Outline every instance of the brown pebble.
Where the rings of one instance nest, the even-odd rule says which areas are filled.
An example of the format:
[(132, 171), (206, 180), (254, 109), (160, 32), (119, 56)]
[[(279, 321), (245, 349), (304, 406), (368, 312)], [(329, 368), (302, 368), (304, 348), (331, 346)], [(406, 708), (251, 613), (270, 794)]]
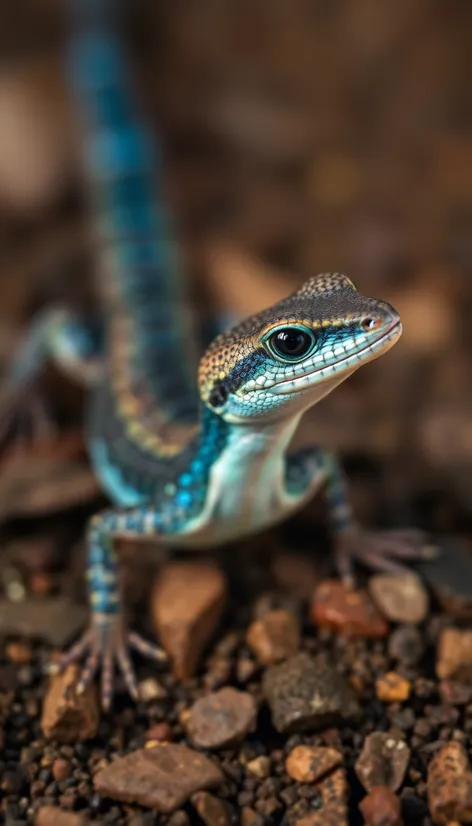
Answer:
[(195, 794), (191, 797), (191, 801), (197, 812), (200, 817), (207, 826), (230, 826), (230, 820), (228, 812), (222, 801), (217, 798), (213, 795), (206, 791), (202, 791)]
[(145, 702), (151, 702), (153, 701), (167, 698), (168, 694), (167, 690), (153, 677), (150, 677), (141, 681), (138, 686), (140, 699), (141, 699)]
[(264, 755), (262, 755), (248, 762), (246, 766), (247, 770), (260, 779), (265, 779), (270, 776), (271, 766), (271, 762), (270, 758)]
[(99, 721), (99, 713), (98, 698), (96, 688), (93, 684), (89, 685), (81, 695), (76, 694), (75, 687), (81, 671), (80, 667), (74, 664), (68, 667), (64, 672), (53, 677), (50, 682), (44, 701), (41, 721), (41, 725), (44, 735), (49, 739), (54, 739), (61, 743), (73, 743), (93, 738), (97, 733)]
[(218, 787), (223, 781), (223, 776), (218, 766), (206, 757), (180, 744), (160, 744), (152, 748), (137, 750), (117, 759), (95, 776), (94, 783), (96, 791), (113, 799), (153, 808), (162, 813), (172, 813), (191, 797), (195, 792)]
[(441, 632), (438, 644), (436, 666), (436, 672), (439, 679), (454, 679), (467, 684), (472, 684), (472, 630), (461, 630), (453, 628), (446, 628)]
[(338, 671), (321, 657), (313, 658), (305, 653), (299, 653), (283, 663), (269, 667), (263, 676), (263, 690), (271, 710), (273, 724), (279, 732), (287, 732), (319, 729), (353, 719), (359, 714), (359, 707), (347, 682)]
[(378, 609), (388, 621), (415, 624), (421, 623), (426, 617), (429, 609), (429, 600), (427, 592), (418, 576), (412, 573), (396, 573), (394, 574), (378, 574), (371, 577), (369, 581), (369, 592)]
[(70, 761), (62, 758), (57, 758), (54, 762), (52, 766), (52, 772), (54, 779), (58, 782), (64, 781), (69, 778), (72, 772), (72, 767)]
[(321, 797), (321, 807), (315, 811), (306, 814), (295, 821), (295, 826), (348, 826), (348, 809), (347, 805), (348, 801), (349, 789), (346, 778), (345, 773), (343, 769), (338, 769), (316, 785)]
[(380, 677), (376, 682), (376, 696), (381, 702), (390, 703), (400, 703), (406, 701), (410, 696), (412, 687), (410, 682), (396, 672), (389, 672)]
[(255, 621), (249, 626), (246, 637), (247, 644), (252, 650), (262, 665), (269, 665), (280, 662), (295, 654), (298, 650), (300, 645), (300, 631), (298, 619), (292, 612), (285, 610), (274, 610), (265, 613), (263, 617)]
[(63, 811), (60, 807), (46, 805), (39, 808), (36, 814), (35, 821), (35, 826), (85, 826), (86, 821), (84, 817), (78, 813)]
[(230, 687), (226, 687), (218, 691), (203, 697), (195, 702), (185, 720), (184, 725), (193, 744), (201, 748), (218, 749), (241, 741), (250, 730), (254, 729), (257, 711), (254, 699), (250, 694)]
[(5, 651), (6, 657), (10, 662), (17, 664), (25, 664), (30, 662), (32, 657), (32, 653), (30, 645), (25, 642), (12, 642), (6, 645)]
[(404, 780), (410, 757), (410, 750), (403, 740), (392, 733), (374, 732), (367, 736), (363, 748), (354, 768), (360, 781), (367, 792), (378, 786), (386, 786), (393, 792), (397, 791)]
[(337, 580), (324, 580), (315, 590), (311, 608), (313, 621), (319, 628), (328, 628), (338, 633), (348, 637), (379, 638), (385, 637), (388, 632), (388, 624), (375, 607), (365, 590), (356, 590)]
[(457, 742), (450, 742), (437, 752), (428, 767), (427, 782), (427, 791), (428, 803), (432, 820), (436, 824), (449, 824), (452, 820), (461, 823), (472, 823), (472, 774), (469, 769), (467, 753), (463, 746)]
[(146, 731), (146, 740), (150, 741), (153, 740), (159, 742), (169, 742), (173, 739), (172, 730), (168, 723), (164, 722), (159, 722)]
[(168, 564), (164, 569), (153, 590), (151, 605), (153, 619), (162, 644), (172, 661), (175, 676), (179, 679), (186, 679), (194, 674), (202, 652), (217, 627), (224, 606), (226, 595), (226, 581), (221, 571), (214, 564), (182, 562)]
[(365, 797), (359, 805), (359, 808), (365, 820), (365, 826), (403, 826), (403, 821), (402, 816), (400, 799), (387, 787), (374, 787), (370, 793)]
[(241, 826), (264, 826), (264, 820), (259, 814), (249, 807), (243, 807), (241, 811), (241, 817), (240, 822)]
[(326, 747), (320, 747), (299, 745), (291, 751), (286, 760), (285, 766), (287, 774), (295, 781), (303, 783), (313, 783), (339, 766), (342, 762), (343, 757), (337, 750)]

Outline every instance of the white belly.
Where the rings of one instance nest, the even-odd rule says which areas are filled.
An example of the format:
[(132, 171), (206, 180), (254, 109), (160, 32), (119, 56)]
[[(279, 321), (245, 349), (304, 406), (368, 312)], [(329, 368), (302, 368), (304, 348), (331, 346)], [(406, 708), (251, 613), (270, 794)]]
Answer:
[(314, 483), (302, 496), (287, 496), (284, 483), (285, 467), (284, 454), (297, 422), (290, 426), (267, 432), (256, 432), (238, 427), (230, 438), (225, 449), (211, 471), (207, 499), (203, 512), (187, 526), (186, 531), (175, 538), (176, 544), (192, 547), (228, 542), (262, 530), (284, 519), (299, 509), (313, 494), (319, 482)]

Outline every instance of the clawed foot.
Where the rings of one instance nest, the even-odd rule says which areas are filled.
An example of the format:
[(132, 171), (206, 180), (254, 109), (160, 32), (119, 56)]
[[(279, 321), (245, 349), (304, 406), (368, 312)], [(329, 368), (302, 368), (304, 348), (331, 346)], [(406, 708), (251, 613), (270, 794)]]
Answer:
[(45, 400), (37, 388), (28, 384), (15, 386), (10, 384), (0, 390), (0, 448), (4, 450), (9, 447), (14, 448), (20, 448), (28, 443), (50, 438), (55, 434), (57, 429), (50, 411)]
[(335, 554), (335, 562), (339, 574), (344, 581), (353, 582), (353, 563), (357, 561), (376, 571), (389, 572), (404, 572), (408, 570), (406, 563), (433, 558), (436, 554), (436, 549), (427, 544), (425, 536), (422, 531), (414, 529), (395, 530), (382, 532), (370, 532), (354, 527), (339, 534), (336, 539)]
[(136, 702), (139, 698), (138, 685), (134, 669), (129, 654), (131, 648), (145, 656), (159, 662), (166, 662), (167, 656), (162, 649), (149, 643), (139, 635), (133, 632), (127, 632), (120, 621), (113, 621), (103, 625), (92, 625), (72, 648), (62, 656), (58, 662), (50, 665), (48, 670), (52, 674), (59, 673), (72, 663), (78, 662), (85, 657), (85, 664), (76, 688), (78, 694), (83, 693), (85, 689), (93, 680), (97, 672), (101, 667), (101, 698), (103, 710), (109, 710), (113, 694), (113, 678), (115, 661), (124, 679), (129, 693)]

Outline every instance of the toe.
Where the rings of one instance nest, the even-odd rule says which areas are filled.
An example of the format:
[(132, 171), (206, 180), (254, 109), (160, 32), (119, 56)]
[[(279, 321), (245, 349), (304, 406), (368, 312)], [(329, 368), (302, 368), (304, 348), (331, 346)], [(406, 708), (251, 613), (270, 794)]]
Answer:
[(145, 657), (153, 659), (160, 662), (166, 662), (168, 659), (166, 652), (161, 648), (150, 643), (134, 632), (128, 633), (128, 645), (140, 653)]
[(103, 655), (101, 679), (101, 694), (102, 706), (105, 711), (109, 711), (113, 692), (113, 656), (110, 648), (108, 648)]
[(129, 694), (136, 702), (139, 697), (138, 687), (133, 667), (128, 653), (124, 645), (121, 645), (118, 649), (116, 653), (117, 662), (127, 687)]
[(73, 645), (65, 654), (61, 656), (57, 662), (53, 662), (48, 665), (48, 672), (51, 674), (56, 674), (62, 672), (71, 664), (80, 660), (90, 646), (92, 636), (92, 632), (89, 628), (83, 635), (76, 644)]
[(98, 669), (100, 658), (100, 653), (98, 648), (94, 647), (89, 654), (76, 689), (78, 694), (82, 694), (90, 683), (91, 683)]

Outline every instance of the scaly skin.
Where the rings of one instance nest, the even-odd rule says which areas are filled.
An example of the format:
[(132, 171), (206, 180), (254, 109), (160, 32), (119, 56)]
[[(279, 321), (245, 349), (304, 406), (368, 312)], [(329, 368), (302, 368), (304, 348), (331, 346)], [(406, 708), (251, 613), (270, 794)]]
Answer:
[(286, 299), (219, 336), (205, 350), (197, 372), (195, 339), (191, 336), (183, 293), (184, 283), (175, 254), (167, 216), (151, 187), (161, 172), (149, 137), (136, 112), (116, 20), (115, 0), (76, 0), (69, 78), (84, 122), (84, 163), (92, 189), (96, 231), (105, 249), (100, 269), (106, 332), (106, 349), (102, 373), (93, 391), (87, 432), (92, 463), (114, 506), (92, 518), (88, 531), (88, 577), (92, 620), (85, 636), (57, 663), (58, 670), (83, 657), (87, 658), (78, 689), (82, 691), (101, 666), (103, 707), (110, 706), (114, 661), (120, 667), (132, 696), (137, 697), (137, 686), (128, 651), (130, 646), (159, 660), (163, 652), (126, 630), (114, 542), (117, 537), (157, 537), (170, 546), (205, 548), (234, 540), (273, 525), (298, 510), (321, 488), (325, 491), (334, 538), (338, 571), (349, 579), (355, 558), (379, 569), (395, 570), (401, 561), (421, 555), (421, 537), (414, 530), (370, 535), (360, 530), (352, 516), (342, 472), (335, 457), (316, 446), (293, 454), (288, 446), (303, 414), (362, 365), (387, 352), (400, 337), (402, 327), (396, 311), (384, 302), (361, 296), (349, 279), (340, 274), (317, 275)]

